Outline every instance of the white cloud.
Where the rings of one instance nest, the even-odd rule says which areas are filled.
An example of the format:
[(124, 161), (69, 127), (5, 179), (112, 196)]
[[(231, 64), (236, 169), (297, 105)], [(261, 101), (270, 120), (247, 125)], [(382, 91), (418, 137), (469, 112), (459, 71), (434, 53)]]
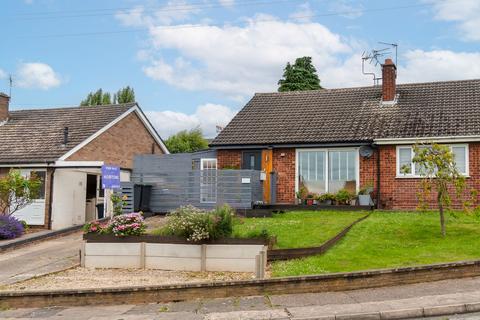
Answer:
[(165, 139), (181, 130), (187, 130), (199, 127), (202, 129), (205, 137), (212, 138), (216, 136), (216, 126), (226, 126), (236, 113), (236, 112), (228, 107), (221, 105), (208, 103), (203, 105), (198, 106), (196, 110), (193, 114), (189, 114), (172, 111), (147, 111), (146, 113), (148, 117), (161, 136)]
[(25, 88), (37, 88), (45, 90), (58, 86), (62, 83), (59, 75), (48, 64), (36, 62), (31, 62), (29, 63), (22, 63), (17, 70), (16, 75), (16, 79), (15, 84), (20, 87)]
[(399, 66), (398, 71), (399, 82), (418, 82), (427, 81), (450, 80), (460, 80), (465, 79), (480, 78), (480, 64), (476, 63), (480, 58), (480, 52), (469, 53), (465, 52), (456, 52), (445, 50), (435, 50), (431, 51), (415, 50), (407, 52), (404, 56), (405, 62)]
[(234, 5), (235, 4), (235, 0), (218, 0), (218, 1), (222, 6), (229, 7)]
[[(151, 50), (157, 53), (157, 58), (152, 58), (150, 63), (143, 68), (145, 74), (150, 77), (184, 89), (193, 90), (211, 90), (224, 93), (231, 97), (242, 95), (250, 95), (254, 92), (276, 90), (278, 81), (282, 75), (285, 64), (301, 56), (312, 56), (320, 76), (327, 85), (337, 85), (339, 81), (331, 70), (347, 62), (352, 50), (353, 42), (345, 40), (319, 23), (300, 23), (279, 21), (270, 16), (260, 15), (248, 21), (246, 26), (242, 27), (228, 25), (220, 26), (198, 26), (194, 28), (168, 28), (156, 27), (150, 29)], [(174, 50), (177, 56), (174, 60), (163, 57), (162, 53), (167, 50)], [(350, 79), (346, 79), (341, 84), (351, 84)], [(327, 74), (332, 75), (333, 79), (323, 76)]]
[(7, 74), (4, 70), (0, 69), (0, 79), (3, 79), (7, 77)]
[(458, 27), (462, 38), (468, 41), (480, 41), (480, 1), (476, 0), (425, 0), (425, 2), (432, 4), (436, 19), (445, 21), (449, 21), (458, 23)]
[(119, 11), (115, 16), (123, 25), (131, 27), (151, 27), (155, 25), (169, 25), (174, 22), (187, 21), (194, 14), (199, 12), (199, 10), (184, 0), (170, 0), (163, 6), (155, 10), (152, 10), (143, 6), (138, 6), (128, 10)]
[(311, 9), (310, 4), (307, 2), (298, 6), (297, 10), (293, 13), (290, 16), (291, 19), (302, 22), (310, 22), (313, 15), (314, 15), (314, 11)]

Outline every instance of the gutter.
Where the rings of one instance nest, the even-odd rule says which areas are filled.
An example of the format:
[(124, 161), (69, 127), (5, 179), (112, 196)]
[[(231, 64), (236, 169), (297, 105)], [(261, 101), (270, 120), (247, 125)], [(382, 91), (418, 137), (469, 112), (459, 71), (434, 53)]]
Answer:
[(260, 149), (283, 148), (307, 148), (330, 147), (348, 147), (369, 146), (373, 143), (369, 142), (364, 142), (358, 141), (360, 142), (348, 142), (326, 143), (307, 143), (271, 144), (246, 145), (245, 144), (233, 145), (214, 145), (209, 147), (214, 150), (219, 150), (219, 149), (223, 150), (242, 149)]

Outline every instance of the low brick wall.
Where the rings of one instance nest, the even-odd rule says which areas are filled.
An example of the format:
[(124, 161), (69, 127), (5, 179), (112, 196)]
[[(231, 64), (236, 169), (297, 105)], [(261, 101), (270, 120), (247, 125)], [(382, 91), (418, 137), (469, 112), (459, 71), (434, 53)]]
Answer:
[(378, 287), (408, 284), (459, 278), (480, 276), (480, 261), (468, 261), (462, 262), (431, 265), (414, 267), (321, 275), (241, 281), (206, 283), (175, 285), (102, 289), (16, 292), (0, 292), (0, 308), (13, 308), (61, 306), (140, 304), (158, 302), (165, 302), (189, 300), (200, 298), (220, 298), (238, 296), (244, 296), (319, 292), (342, 291)]

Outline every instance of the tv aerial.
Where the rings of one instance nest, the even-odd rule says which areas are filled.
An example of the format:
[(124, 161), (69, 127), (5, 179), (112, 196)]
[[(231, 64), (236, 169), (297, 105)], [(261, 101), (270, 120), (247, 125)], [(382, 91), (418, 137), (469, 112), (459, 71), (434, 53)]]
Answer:
[(363, 52), (362, 57), (362, 73), (365, 75), (369, 75), (373, 77), (374, 86), (379, 84), (379, 81), (383, 78), (377, 77), (376, 73), (372, 72), (365, 72), (365, 62), (367, 62), (371, 65), (377, 67), (378, 65), (383, 63), (383, 57), (388, 56), (392, 56), (392, 49), (394, 50), (395, 58), (395, 65), (397, 65), (398, 53), (398, 44), (393, 43), (379, 42), (379, 44), (385, 45), (389, 46), (384, 48), (378, 49), (373, 49), (369, 52)]

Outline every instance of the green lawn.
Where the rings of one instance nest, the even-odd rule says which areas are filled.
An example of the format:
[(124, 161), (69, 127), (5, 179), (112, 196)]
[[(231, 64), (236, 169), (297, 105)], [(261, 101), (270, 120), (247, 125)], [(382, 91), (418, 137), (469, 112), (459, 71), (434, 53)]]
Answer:
[(244, 218), (235, 222), (233, 236), (236, 237), (245, 237), (257, 233), (266, 228), (270, 235), (277, 235), (277, 248), (296, 248), (314, 246), (320, 245), (338, 233), (354, 221), (367, 214), (363, 212), (313, 211), (297, 211), (280, 214), (276, 214), (271, 218)]
[[(335, 246), (323, 255), (288, 261), (276, 262), (272, 264), (272, 276), (287, 276), (338, 272), (419, 265), (424, 264), (459, 261), (480, 258), (480, 219), (460, 213), (455, 217), (447, 215), (447, 236), (443, 239), (440, 234), (440, 230), (438, 213), (384, 212), (373, 212), (370, 217), (353, 227), (347, 235)], [(297, 232), (292, 223), (292, 228), (287, 234), (294, 242), (304, 243), (309, 241), (300, 239), (312, 237), (302, 231)], [(337, 212), (338, 219), (344, 219), (344, 212)], [(282, 245), (291, 244), (291, 239), (282, 240)], [(312, 218), (307, 214), (307, 221)], [(330, 217), (336, 213), (329, 213)]]

